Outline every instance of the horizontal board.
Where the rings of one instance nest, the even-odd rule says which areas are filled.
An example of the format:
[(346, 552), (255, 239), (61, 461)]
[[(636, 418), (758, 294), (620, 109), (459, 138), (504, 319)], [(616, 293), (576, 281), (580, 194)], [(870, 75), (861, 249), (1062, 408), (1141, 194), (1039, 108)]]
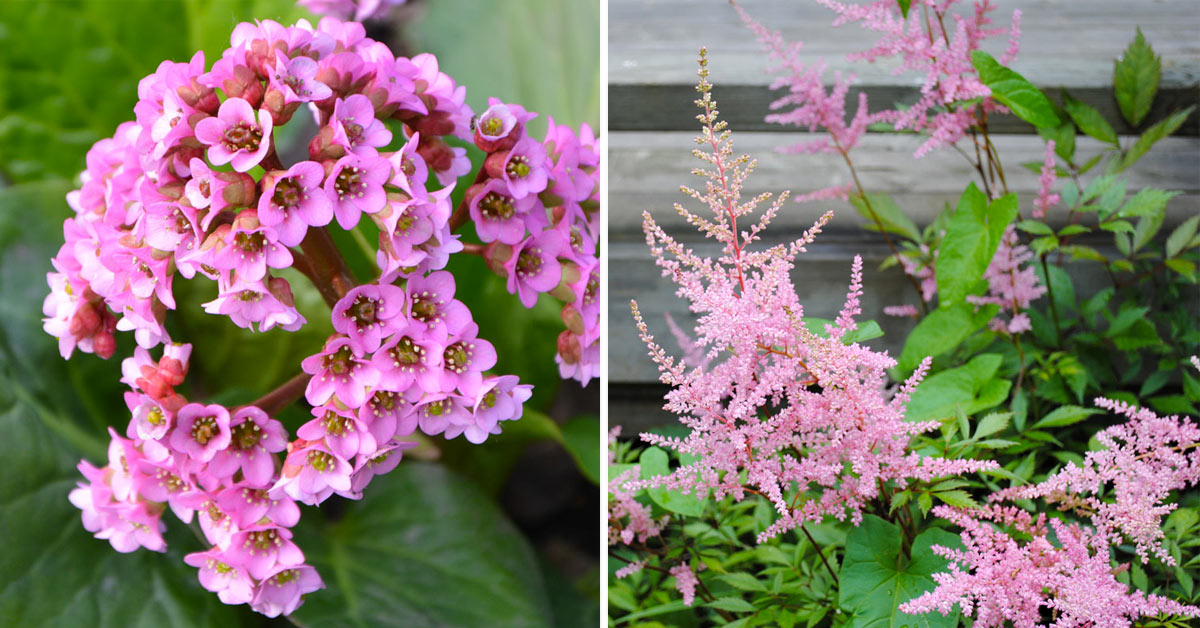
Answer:
[[(610, 134), (609, 229), (613, 240), (640, 240), (641, 211), (649, 210), (670, 232), (682, 235), (692, 229), (671, 210), (676, 201), (704, 215), (708, 212), (679, 192), (679, 185), (703, 186), (702, 180), (687, 173), (702, 164), (691, 155), (693, 132), (625, 132)], [(955, 203), (967, 181), (978, 175), (958, 152), (942, 149), (919, 159), (911, 158), (918, 142), (910, 136), (867, 135), (851, 155), (864, 185), (869, 192), (890, 194), (919, 225), (929, 224), (946, 203)], [(784, 155), (775, 150), (783, 144), (820, 137), (816, 134), (747, 133), (734, 131), (734, 152), (751, 154), (759, 162), (742, 193), (747, 196), (790, 189), (797, 195), (850, 181), (848, 170), (838, 155)], [(1162, 140), (1126, 174), (1129, 193), (1149, 186), (1185, 192), (1168, 204), (1168, 221), (1176, 224), (1200, 211), (1200, 139), (1173, 137)], [(1009, 189), (1021, 196), (1023, 213), (1028, 216), (1038, 189), (1037, 175), (1019, 165), (1024, 162), (1041, 161), (1045, 144), (1037, 136), (999, 136), (993, 139), (1005, 166)], [(800, 233), (827, 209), (836, 211), (829, 231), (858, 231), (865, 221), (844, 201), (833, 200), (803, 204), (789, 203), (776, 219), (773, 229)], [(1077, 141), (1077, 155), (1086, 157), (1098, 153), (1102, 143), (1082, 137)], [(1064, 218), (1063, 211), (1051, 212), (1051, 222)]]
[[(700, 45), (708, 47), (712, 82), (727, 119), (743, 130), (773, 129), (762, 120), (773, 97), (767, 88), (773, 77), (766, 73), (767, 59), (753, 35), (727, 3), (686, 0), (610, 0), (609, 5), (609, 44), (610, 130), (689, 129), (693, 121), (687, 104), (694, 100), (695, 60)], [(1014, 8), (1022, 9), (1022, 50), (1012, 67), (1046, 90), (1065, 87), (1078, 98), (1095, 106), (1126, 132), (1111, 96), (1112, 64), (1140, 28), (1163, 60), (1162, 89), (1152, 119), (1198, 101), (1200, 78), (1200, 14), (1194, 2), (1163, 2), (1152, 0), (1095, 0), (1066, 2), (1050, 0), (997, 0), (994, 18), (1000, 26), (1008, 26)], [(912, 101), (922, 78), (911, 73), (893, 75), (897, 63), (886, 59), (874, 64), (848, 62), (846, 54), (869, 49), (877, 36), (852, 24), (831, 30), (832, 13), (814, 2), (773, 2), (769, 0), (744, 0), (743, 6), (768, 27), (781, 31), (788, 41), (805, 41), (799, 57), (806, 63), (826, 62), (828, 78), (836, 72), (854, 73), (876, 109)], [(996, 132), (1021, 132), (1029, 127), (1008, 116), (993, 124)], [(1007, 37), (997, 37), (985, 44), (985, 49), (999, 56), (1007, 45)], [(1193, 115), (1184, 132), (1195, 135), (1200, 123)]]

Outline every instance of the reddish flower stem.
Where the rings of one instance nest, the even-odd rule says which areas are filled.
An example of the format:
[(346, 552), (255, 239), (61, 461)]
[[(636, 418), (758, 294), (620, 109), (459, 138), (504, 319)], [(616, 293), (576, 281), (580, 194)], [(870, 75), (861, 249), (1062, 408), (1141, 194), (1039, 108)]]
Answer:
[(327, 229), (322, 227), (309, 229), (300, 247), (304, 254), (303, 258), (297, 257), (296, 267), (311, 280), (331, 308), (351, 289), (356, 285), (348, 266), (333, 241)]
[[(455, 210), (448, 222), (451, 232), (457, 232), (464, 224), (470, 220), (469, 205), (467, 196), (464, 193), (464, 197)], [(488, 179), (485, 168), (481, 165), (477, 173), (474, 181), (472, 185), (481, 183)]]

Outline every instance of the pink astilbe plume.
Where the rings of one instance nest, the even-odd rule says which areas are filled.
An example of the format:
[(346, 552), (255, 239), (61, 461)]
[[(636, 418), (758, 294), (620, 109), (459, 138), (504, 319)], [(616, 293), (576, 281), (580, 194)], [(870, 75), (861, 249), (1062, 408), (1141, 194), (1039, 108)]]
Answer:
[[(948, 572), (933, 575), (938, 588), (902, 605), (901, 610), (911, 613), (938, 611), (947, 615), (956, 604), (980, 626), (998, 626), (1007, 620), (1018, 626), (1034, 626), (1044, 610), (1053, 610), (1057, 619), (1053, 626), (1128, 626), (1135, 618), (1166, 613), (1200, 618), (1200, 609), (1137, 590), (1131, 591), (1113, 575), (1128, 566), (1112, 567), (1111, 548), (1131, 539), (1142, 562), (1148, 562), (1151, 554), (1170, 566), (1176, 563), (1160, 544), (1162, 519), (1178, 505), (1167, 501), (1171, 493), (1200, 483), (1200, 428), (1187, 418), (1166, 417), (1116, 401), (1097, 397), (1094, 404), (1127, 417), (1126, 421), (1100, 431), (1095, 438), (1105, 448), (1088, 452), (1081, 467), (1071, 463), (1039, 484), (1009, 488), (992, 494), (990, 506), (975, 509), (935, 508), (933, 513), (962, 527), (963, 550), (934, 546), (933, 551), (951, 561)], [(1039, 498), (1080, 518), (1080, 522), (1068, 522), (1028, 512), (1001, 502)]]
[(990, 88), (981, 83), (971, 61), (971, 52), (980, 48), (981, 41), (1007, 32), (1010, 40), (1001, 62), (1010, 63), (1019, 51), (1020, 11), (1014, 11), (1010, 30), (993, 28), (990, 14), (995, 8), (990, 0), (973, 2), (973, 14), (965, 16), (950, 12), (958, 0), (918, 0), (912, 3), (905, 18), (896, 0), (876, 0), (863, 4), (848, 4), (832, 0), (816, 0), (839, 15), (833, 22), (834, 27), (856, 22), (864, 29), (881, 34), (872, 48), (849, 55), (849, 59), (870, 62), (891, 57), (900, 60), (892, 74), (910, 71), (924, 75), (918, 101), (904, 110), (869, 111), (865, 94), (859, 92), (857, 111), (849, 124), (845, 124), (845, 98), (854, 77), (835, 76), (832, 89), (826, 93), (822, 77), (825, 64), (806, 65), (797, 60), (801, 43), (786, 44), (780, 34), (759, 25), (734, 3), (740, 15), (767, 50), (774, 65), (770, 71), (782, 74), (771, 88), (787, 87), (790, 93), (773, 103), (771, 108), (795, 107), (786, 113), (767, 116), (767, 121), (827, 130), (830, 139), (807, 142), (789, 149), (798, 152), (844, 152), (850, 150), (870, 123), (891, 122), (895, 129), (928, 133), (928, 138), (914, 153), (918, 158), (938, 147), (951, 145), (963, 138), (976, 123), (980, 114), (1007, 111), (992, 99)]
[(1051, 190), (1056, 178), (1055, 143), (1052, 139), (1046, 145), (1044, 159), (1039, 178), (1039, 193), (1034, 203), (1035, 208), (1032, 214), (1033, 218), (1040, 219), (1044, 217), (1048, 210), (1060, 201), (1060, 196)]
[(855, 258), (846, 304), (824, 338), (807, 330), (802, 321), (803, 309), (790, 278), (797, 256), (832, 216), (827, 212), (800, 240), (762, 250), (749, 250), (787, 195), (781, 195), (748, 230), (739, 226), (769, 195), (743, 200), (740, 187), (755, 165), (747, 156), (734, 157), (726, 123), (719, 122), (707, 79), (706, 58), (702, 48), (699, 86), (702, 130), (696, 155), (709, 166), (694, 172), (706, 179), (705, 191), (683, 190), (712, 209), (712, 218), (699, 216), (677, 205), (676, 212), (723, 245), (719, 258), (702, 257), (673, 239), (646, 213), (644, 225), (652, 255), (699, 318), (695, 330), (698, 345), (708, 348), (709, 366), (687, 372), (650, 337), (635, 303), (633, 316), (665, 383), (673, 386), (665, 406), (693, 431), (682, 439), (642, 433), (643, 440), (699, 458), (666, 476), (626, 484), (627, 489), (662, 486), (698, 495), (740, 500), (753, 493), (769, 499), (779, 518), (757, 538), (761, 542), (808, 522), (831, 516), (856, 522), (883, 486), (995, 468), (994, 461), (923, 458), (908, 448), (911, 438), (937, 426), (937, 422), (906, 422), (905, 403), (928, 368), (928, 359), (894, 396), (886, 392), (887, 370), (895, 365), (894, 359), (856, 343), (845, 345), (843, 335), (855, 328), (861, 292), (861, 259)]
[(1018, 236), (1014, 225), (1009, 225), (1004, 234), (993, 258), (983, 276), (989, 283), (988, 295), (982, 296), (967, 296), (968, 300), (977, 305), (995, 304), (1010, 315), (1007, 321), (998, 315), (989, 326), (997, 331), (1013, 334), (1029, 331), (1032, 327), (1030, 319), (1023, 311), (1029, 307), (1030, 303), (1046, 293), (1047, 288), (1039, 283), (1033, 266), (1021, 266), (1035, 256), (1026, 245), (1018, 243)]

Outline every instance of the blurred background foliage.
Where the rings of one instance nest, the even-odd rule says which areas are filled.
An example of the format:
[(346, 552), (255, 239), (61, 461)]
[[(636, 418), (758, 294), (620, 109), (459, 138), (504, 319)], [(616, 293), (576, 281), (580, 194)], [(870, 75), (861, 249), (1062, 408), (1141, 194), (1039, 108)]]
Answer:
[[(202, 549), (200, 540), (169, 516), (169, 557), (142, 551), (123, 556), (86, 532), (66, 495), (80, 477), (74, 467), (80, 457), (104, 464), (110, 425), (123, 432), (129, 416), (121, 397), (119, 360), (133, 353), (132, 339), (121, 337), (117, 355), (107, 362), (85, 353), (62, 361), (55, 340), (41, 330), (41, 311), (51, 259), (62, 242), (62, 221), (71, 214), (63, 196), (76, 185), (88, 148), (131, 117), (138, 81), (164, 60), (185, 61), (202, 49), (209, 67), (225, 47), (234, 24), (252, 19), (318, 20), (288, 0), (80, 0), (0, 2), (0, 221), (0, 456), (10, 467), (0, 478), (0, 535), (11, 541), (0, 557), (0, 617), (14, 625), (233, 626), (289, 623), (260, 617), (245, 607), (227, 607), (201, 587), (181, 556)], [(377, 480), (360, 503), (334, 499), (320, 509), (305, 508), (296, 536), (328, 587), (310, 598), (292, 620), (303, 626), (456, 625), (578, 626), (598, 619), (598, 477), (600, 446), (597, 383), (585, 388), (559, 380), (553, 358), (560, 323), (557, 305), (545, 297), (533, 311), (525, 310), (478, 258), (453, 261), (459, 293), (500, 355), (497, 371), (517, 374), (536, 389), (524, 417), (481, 446), (445, 441), (427, 444), (392, 473)], [(501, 4), (463, 0), (411, 0), (385, 21), (368, 24), (368, 35), (389, 43), (398, 54), (435, 53), (442, 70), (467, 87), (468, 103), (480, 112), (492, 95), (544, 114), (530, 128), (540, 138), (547, 113), (560, 123), (597, 125), (599, 116), (599, 0), (510, 0)], [(300, 360), (318, 349), (330, 331), (327, 307), (299, 274), (288, 276), (308, 325), (299, 332), (250, 333), (199, 309), (216, 291), (210, 282), (175, 282), (179, 310), (169, 316), (172, 337), (196, 345), (185, 394), (191, 399), (237, 404), (251, 401), (298, 372)], [(350, 233), (338, 240), (360, 279), (370, 279), (375, 268)], [(302, 402), (279, 416), (292, 430), (308, 417)]]

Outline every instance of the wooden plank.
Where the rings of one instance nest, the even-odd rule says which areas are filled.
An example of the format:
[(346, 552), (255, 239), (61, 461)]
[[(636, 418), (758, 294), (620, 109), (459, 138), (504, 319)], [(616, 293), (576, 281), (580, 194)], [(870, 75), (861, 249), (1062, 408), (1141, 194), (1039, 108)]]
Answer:
[[(691, 230), (671, 209), (676, 201), (695, 210), (704, 209), (678, 192), (680, 185), (703, 185), (699, 179), (686, 173), (701, 164), (691, 155), (693, 132), (622, 132), (609, 134), (610, 166), (610, 206), (609, 229), (614, 239), (640, 240), (641, 212), (648, 209), (672, 233), (683, 234)], [(918, 160), (911, 158), (918, 142), (912, 137), (868, 134), (853, 154), (861, 179), (869, 191), (890, 194), (919, 225), (929, 224), (946, 203), (955, 203), (963, 188), (974, 172), (964, 158), (953, 150), (936, 151)], [(786, 155), (775, 151), (781, 144), (815, 138), (816, 134), (734, 133), (734, 152), (750, 154), (759, 160), (757, 170), (748, 180), (744, 195), (749, 197), (762, 192), (777, 192), (791, 188), (796, 195), (849, 181), (848, 171), (838, 155)], [(1168, 204), (1168, 222), (1177, 224), (1200, 211), (1200, 139), (1174, 137), (1164, 139), (1126, 174), (1130, 193), (1147, 186), (1184, 191)], [(1009, 188), (1021, 197), (1023, 210), (1027, 215), (1038, 188), (1037, 175), (1018, 164), (1042, 159), (1044, 142), (1036, 136), (998, 136), (994, 141), (1006, 167)], [(775, 229), (799, 234), (828, 208), (836, 212), (829, 231), (857, 232), (865, 222), (846, 202), (834, 200), (799, 205), (789, 204), (776, 220)], [(1101, 143), (1082, 137), (1076, 146), (1079, 156), (1098, 153)], [(1051, 214), (1052, 222), (1065, 216), (1060, 212)]]
[[(772, 130), (762, 119), (772, 98), (766, 59), (753, 35), (726, 3), (686, 0), (611, 0), (609, 48), (610, 130), (690, 129), (694, 121), (688, 104), (694, 99), (695, 57), (700, 44), (709, 48), (711, 76), (726, 119), (742, 130)], [(1162, 87), (1151, 119), (1200, 101), (1200, 14), (1194, 2), (1157, 2), (1153, 0), (1095, 0), (1068, 2), (1049, 0), (997, 0), (996, 23), (1006, 26), (1015, 7), (1022, 10), (1022, 52), (1012, 67), (1049, 92), (1065, 86), (1073, 95), (1098, 108), (1123, 133), (1131, 130), (1121, 121), (1111, 95), (1112, 64), (1132, 38), (1138, 25), (1164, 61)], [(852, 24), (831, 31), (832, 12), (812, 2), (772, 2), (768, 0), (744, 0), (743, 5), (751, 14), (792, 41), (805, 41), (800, 58), (809, 63), (826, 61), (830, 78), (834, 72), (855, 73), (876, 108), (912, 101), (921, 78), (909, 73), (893, 76), (894, 62), (889, 60), (876, 64), (850, 63), (845, 55), (869, 48), (876, 36)], [(1019, 119), (996, 120), (996, 132), (1023, 132), (1029, 129)], [(1007, 45), (1006, 36), (990, 40), (984, 48), (998, 56)], [(1185, 126), (1188, 134), (1200, 133), (1200, 120), (1194, 115)]]

